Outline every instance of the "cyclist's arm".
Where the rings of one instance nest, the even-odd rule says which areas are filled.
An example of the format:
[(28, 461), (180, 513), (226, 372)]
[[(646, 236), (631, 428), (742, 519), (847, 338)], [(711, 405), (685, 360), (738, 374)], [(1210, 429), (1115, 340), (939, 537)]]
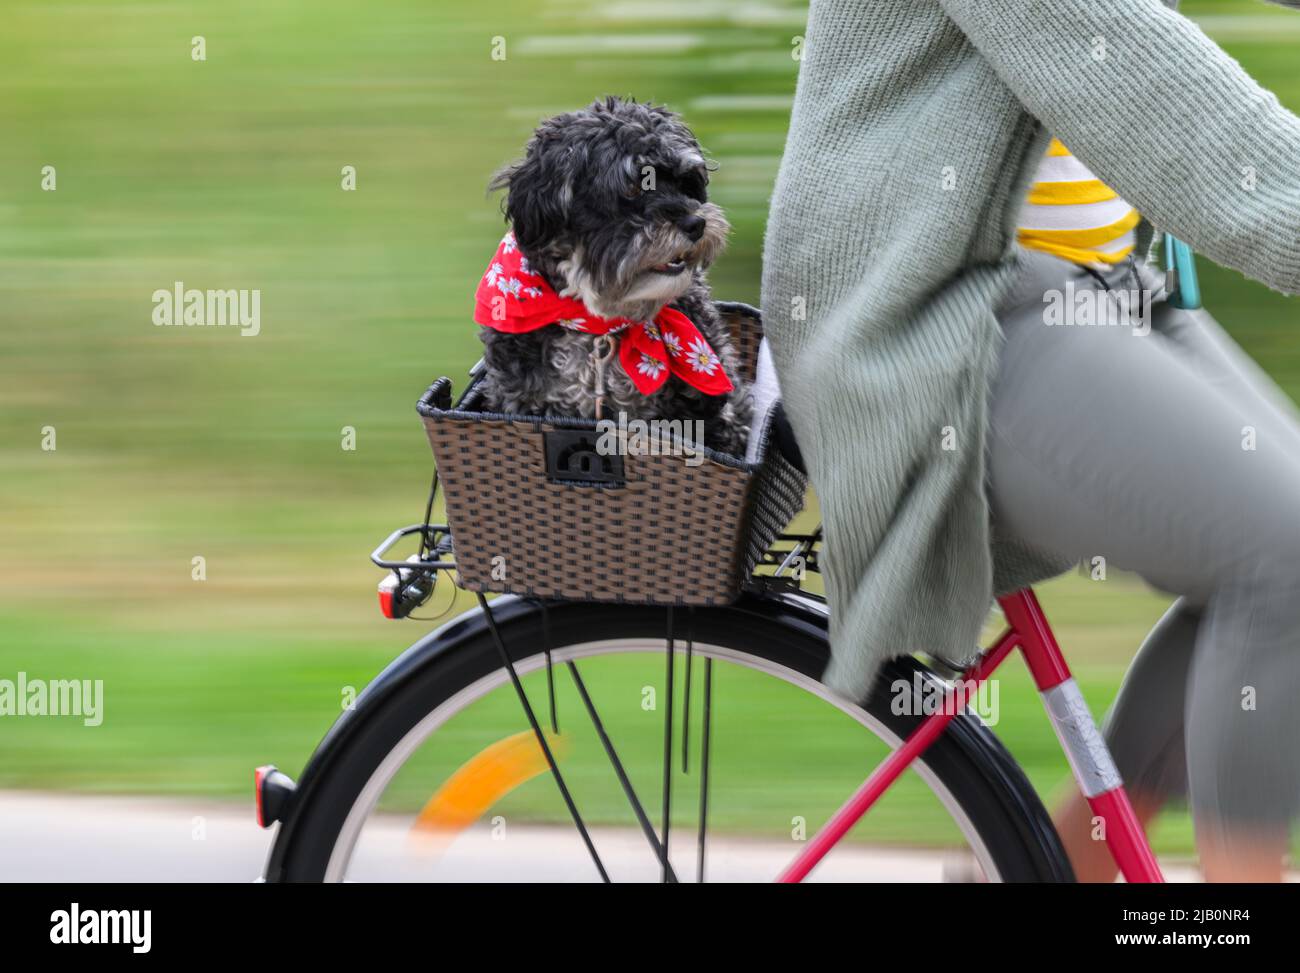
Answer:
[(1288, 293), (1300, 293), (1300, 122), (1188, 19), (1154, 0), (939, 0), (944, 9), (1027, 109), (1095, 173), (1157, 226), (1175, 234), (1214, 260)]

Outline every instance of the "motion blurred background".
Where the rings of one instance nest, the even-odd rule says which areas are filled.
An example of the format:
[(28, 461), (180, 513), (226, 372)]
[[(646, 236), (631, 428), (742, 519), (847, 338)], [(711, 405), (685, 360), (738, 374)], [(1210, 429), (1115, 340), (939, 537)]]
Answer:
[[(480, 353), (469, 298), (503, 226), (499, 205), (483, 188), (494, 168), (515, 157), (537, 120), (612, 92), (680, 109), (718, 166), (711, 191), (736, 227), (730, 249), (712, 273), (717, 296), (757, 302), (763, 225), (788, 119), (807, 4), (782, 0), (505, 0), (475, 5), (442, 0), (71, 3), (12, 0), (0, 39), (0, 678), (104, 679), (104, 725), (89, 729), (76, 720), (0, 718), (0, 789), (250, 797), (251, 768), (269, 760), (294, 775), (340, 710), (345, 687), (359, 688), (431, 624), (380, 619), (367, 553), (392, 527), (419, 520), (432, 463), (413, 403), (434, 376), (461, 377)], [(1167, 600), (1113, 571), (1103, 583), (1073, 574), (1043, 587), (1042, 596), (1092, 707), (1103, 713), (1133, 652)], [(1247, 0), (1185, 0), (1184, 9), (1290, 107), (1300, 110), (1300, 17)], [(1300, 343), (1294, 302), (1201, 261), (1206, 303), (1238, 341), (1294, 396), (1300, 393)], [(801, 805), (814, 825), (862, 771), (796, 712), (765, 712), (722, 749), (759, 751), (804, 783), (825, 764), (827, 787)], [(261, 289), (262, 334), (251, 339), (230, 328), (155, 328), (150, 294), (177, 281), (189, 287)], [(1069, 773), (1028, 681), (1011, 665), (1002, 679), (999, 733), (1045, 794)], [(719, 799), (715, 826), (753, 833), (789, 834), (780, 772), (746, 790), (736, 800)], [(904, 793), (881, 807), (881, 827), (898, 840), (925, 846), (951, 838)], [(1177, 813), (1161, 822), (1155, 843), (1166, 854), (1191, 851), (1190, 822)], [(477, 715), (485, 740), (523, 729), (518, 712), (504, 707)], [(523, 817), (552, 814), (528, 785), (507, 800)], [(634, 775), (655, 784), (658, 759), (652, 746), (632, 755)], [(440, 590), (429, 614), (469, 607)], [(57, 192), (41, 191), (41, 168), (57, 167)], [(415, 787), (390, 799), (413, 806), (429, 794)], [(344, 165), (356, 166), (356, 192), (339, 188)], [(57, 451), (41, 450), (43, 426), (57, 429)], [(191, 60), (193, 36), (205, 37), (207, 61)], [(193, 557), (206, 558), (206, 581), (191, 580)], [(491, 59), (492, 37), (506, 38), (506, 59)], [(356, 428), (356, 450), (340, 448), (345, 426)], [(1124, 410), (1121, 401), (1078, 405)]]

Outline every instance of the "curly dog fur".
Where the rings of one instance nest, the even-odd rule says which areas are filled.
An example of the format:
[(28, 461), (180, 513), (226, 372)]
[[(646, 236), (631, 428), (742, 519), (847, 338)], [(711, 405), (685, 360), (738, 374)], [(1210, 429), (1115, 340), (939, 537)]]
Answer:
[[(673, 376), (653, 395), (642, 395), (615, 361), (606, 370), (606, 416), (623, 410), (629, 419), (703, 419), (705, 446), (743, 456), (753, 408), (739, 372), (738, 357), (730, 333), (714, 307), (705, 272), (723, 248), (730, 228), (720, 208), (707, 201), (708, 170), (700, 145), (678, 116), (664, 108), (610, 97), (541, 123), (529, 141), (524, 158), (498, 172), (489, 187), (508, 191), (503, 208), (522, 254), (559, 294), (581, 300), (596, 316), (649, 320), (667, 303), (686, 314), (714, 349), (736, 388), (727, 395), (709, 396)], [(595, 336), (556, 327), (516, 335), (482, 327), (486, 372), (481, 384), (483, 408), (511, 414), (595, 417), (596, 368), (591, 357)]]

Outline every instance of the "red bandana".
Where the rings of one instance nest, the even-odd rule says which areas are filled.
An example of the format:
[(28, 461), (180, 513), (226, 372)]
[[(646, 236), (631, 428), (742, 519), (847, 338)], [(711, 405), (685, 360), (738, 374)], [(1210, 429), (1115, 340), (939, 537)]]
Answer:
[(707, 395), (719, 395), (731, 391), (734, 386), (724, 373), (718, 356), (685, 314), (665, 305), (651, 322), (636, 322), (623, 318), (606, 319), (592, 314), (581, 301), (559, 296), (540, 275), (532, 271), (516, 244), (513, 233), (506, 234), (476, 291), (475, 322), (508, 333), (525, 333), (553, 324), (596, 335), (620, 333), (619, 356), (623, 369), (640, 392), (649, 396), (663, 385), (670, 372)]

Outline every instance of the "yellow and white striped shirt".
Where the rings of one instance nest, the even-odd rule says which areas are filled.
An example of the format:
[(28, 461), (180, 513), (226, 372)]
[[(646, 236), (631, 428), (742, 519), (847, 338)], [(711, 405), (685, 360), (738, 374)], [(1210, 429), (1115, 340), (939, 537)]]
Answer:
[(1135, 248), (1135, 226), (1141, 220), (1138, 212), (1100, 180), (1057, 139), (1053, 138), (1041, 162), (1019, 218), (1018, 238), (1020, 245), (1084, 265), (1108, 265), (1120, 262)]

